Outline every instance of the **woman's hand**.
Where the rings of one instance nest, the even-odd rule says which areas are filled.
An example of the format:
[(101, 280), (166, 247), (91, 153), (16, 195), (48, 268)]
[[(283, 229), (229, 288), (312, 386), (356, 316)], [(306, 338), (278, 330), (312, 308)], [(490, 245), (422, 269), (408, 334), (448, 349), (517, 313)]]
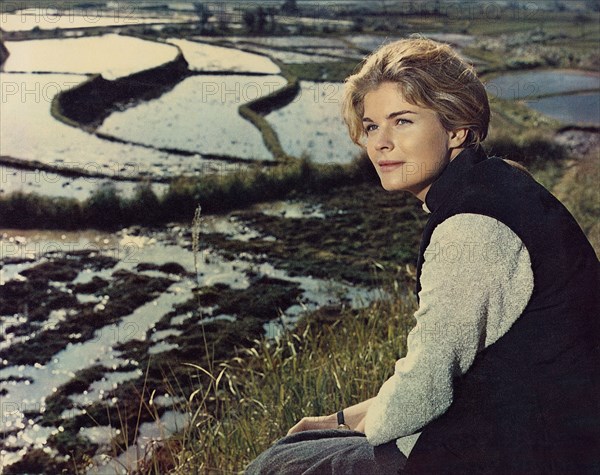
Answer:
[(310, 430), (315, 430), (334, 429), (338, 426), (336, 413), (332, 415), (325, 416), (307, 417), (303, 418), (288, 431), (287, 435), (290, 435), (299, 432)]
[[(337, 414), (332, 414), (326, 416), (304, 417), (288, 431), (287, 435), (308, 430), (314, 430), (335, 429), (338, 427)], [(344, 416), (345, 422), (352, 430), (364, 432), (365, 422), (365, 418), (368, 408), (373, 400), (373, 398), (344, 409)]]

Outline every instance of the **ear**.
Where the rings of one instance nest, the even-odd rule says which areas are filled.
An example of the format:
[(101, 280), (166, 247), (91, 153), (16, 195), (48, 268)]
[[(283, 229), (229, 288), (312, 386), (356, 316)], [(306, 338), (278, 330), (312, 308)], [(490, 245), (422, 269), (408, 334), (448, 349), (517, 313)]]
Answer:
[(466, 128), (461, 128), (448, 132), (449, 140), (449, 148), (461, 148), (464, 143), (468, 135), (469, 130)]

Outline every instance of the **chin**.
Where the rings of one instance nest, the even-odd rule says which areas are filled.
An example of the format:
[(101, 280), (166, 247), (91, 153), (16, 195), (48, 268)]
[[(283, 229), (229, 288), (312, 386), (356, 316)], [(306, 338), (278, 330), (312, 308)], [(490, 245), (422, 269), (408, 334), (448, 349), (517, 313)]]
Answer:
[(381, 186), (382, 184), (383, 189), (390, 192), (395, 191), (405, 191), (406, 189), (405, 184), (399, 183), (395, 180), (392, 180), (380, 178)]

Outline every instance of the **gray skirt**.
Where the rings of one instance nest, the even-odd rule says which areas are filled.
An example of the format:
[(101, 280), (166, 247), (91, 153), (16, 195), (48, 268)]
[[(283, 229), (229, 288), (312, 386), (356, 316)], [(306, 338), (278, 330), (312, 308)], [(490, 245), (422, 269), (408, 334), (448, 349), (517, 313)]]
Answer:
[(363, 475), (367, 474), (388, 475), (397, 475), (406, 463), (406, 459), (399, 449), (394, 441), (378, 446), (372, 446), (361, 431), (335, 430), (313, 430), (301, 432), (285, 437), (277, 442), (270, 448), (258, 456), (246, 469), (245, 475)]

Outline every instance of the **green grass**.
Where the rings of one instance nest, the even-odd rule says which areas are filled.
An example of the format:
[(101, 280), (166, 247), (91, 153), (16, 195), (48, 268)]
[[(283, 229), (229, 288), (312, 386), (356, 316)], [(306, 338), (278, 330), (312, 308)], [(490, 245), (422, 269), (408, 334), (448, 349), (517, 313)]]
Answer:
[(174, 473), (179, 474), (202, 473), (235, 473), (287, 432), (301, 417), (308, 415), (324, 415), (374, 396), (380, 386), (392, 373), (394, 362), (406, 353), (405, 342), (407, 334), (413, 323), (414, 299), (406, 296), (406, 287), (412, 287), (412, 282), (392, 282), (380, 299), (363, 310), (355, 311), (346, 308), (322, 309), (304, 319), (295, 330), (285, 332), (276, 340), (258, 339), (253, 348), (240, 349), (235, 357), (227, 361), (214, 361), (206, 367), (194, 366), (205, 382), (178, 409), (190, 414), (191, 422), (183, 432), (165, 441), (142, 473)]
[(600, 257), (600, 192), (597, 187), (600, 180), (600, 158), (596, 151), (596, 157), (592, 156), (574, 162), (555, 185), (553, 191), (573, 215), (588, 237), (596, 252)]
[(345, 60), (343, 61), (335, 61), (319, 63), (297, 63), (287, 64), (286, 67), (293, 74), (302, 80), (320, 82), (320, 81), (335, 82), (343, 82), (355, 69), (360, 62), (359, 60)]
[(90, 228), (111, 230), (130, 225), (137, 224), (152, 226), (174, 221), (191, 221), (197, 205), (201, 203), (204, 211), (211, 213), (218, 213), (246, 207), (261, 202), (285, 198), (295, 193), (316, 192), (364, 180), (362, 165), (357, 162), (345, 166), (312, 164), (307, 158), (271, 167), (257, 167), (224, 175), (205, 175), (197, 177), (180, 177), (172, 181), (165, 195), (157, 197), (148, 183), (140, 183), (132, 197), (122, 197), (113, 185), (101, 185), (87, 200), (80, 202), (73, 198), (53, 198), (30, 193), (17, 192), (0, 197), (0, 221), (5, 228), (30, 229), (81, 229)]

